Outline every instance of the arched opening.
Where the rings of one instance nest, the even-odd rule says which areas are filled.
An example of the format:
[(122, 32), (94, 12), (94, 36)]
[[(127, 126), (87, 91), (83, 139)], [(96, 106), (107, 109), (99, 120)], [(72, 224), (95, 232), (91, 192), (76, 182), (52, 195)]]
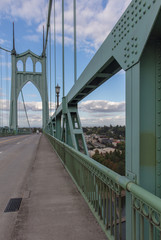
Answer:
[(125, 116), (126, 112), (125, 89), (125, 71), (121, 70), (91, 93), (79, 103), (79, 112), (82, 125), (84, 132), (85, 137), (90, 156), (94, 159), (100, 163), (122, 175), (125, 175)]
[(37, 62), (35, 67), (35, 71), (39, 73), (43, 72), (42, 71), (42, 64), (39, 62)]
[(23, 63), (20, 59), (17, 63), (17, 71), (24, 71)]
[(26, 71), (29, 72), (33, 72), (33, 63), (31, 57), (28, 57), (26, 61)]
[[(22, 89), (23, 95), (22, 99), (21, 90), (18, 97), (17, 107), (18, 111), (18, 128), (29, 128), (29, 125), (30, 123), (30, 128), (31, 126), (32, 130), (36, 128), (42, 128), (42, 100), (39, 92), (32, 82), (28, 82)], [(23, 101), (23, 98), (25, 103), (24, 105)], [(27, 117), (26, 118), (26, 113), (27, 111)], [(27, 122), (27, 118), (28, 117), (28, 120), (28, 121)], [(28, 122), (29, 120), (29, 124), (28, 124)]]

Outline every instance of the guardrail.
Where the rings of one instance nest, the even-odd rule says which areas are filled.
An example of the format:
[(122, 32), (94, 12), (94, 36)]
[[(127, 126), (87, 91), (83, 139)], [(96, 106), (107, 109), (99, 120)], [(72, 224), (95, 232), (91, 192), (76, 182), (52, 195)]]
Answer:
[(0, 128), (0, 137), (2, 137), (16, 135), (31, 134), (31, 131), (29, 130), (17, 129), (17, 131), (16, 131), (12, 129)]
[(134, 240), (145, 240), (161, 239), (161, 199), (132, 182), (127, 178), (118, 174), (98, 163), (94, 160), (70, 147), (52, 136), (46, 133), (46, 135), (60, 158), (62, 162), (89, 206), (107, 236), (107, 238), (111, 240), (115, 239), (124, 240), (122, 239), (132, 240), (126, 238), (125, 227), (126, 229), (125, 196), (127, 191), (131, 194), (132, 202), (131, 211), (132, 209), (132, 216), (131, 214), (132, 222), (131, 231), (133, 232), (132, 236)]

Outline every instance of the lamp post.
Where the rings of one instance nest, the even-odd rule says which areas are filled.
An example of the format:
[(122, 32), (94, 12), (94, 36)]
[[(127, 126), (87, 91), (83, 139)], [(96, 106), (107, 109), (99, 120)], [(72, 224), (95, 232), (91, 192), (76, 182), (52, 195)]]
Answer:
[(57, 109), (59, 106), (59, 95), (60, 91), (60, 87), (57, 83), (57, 86), (55, 87), (57, 99)]

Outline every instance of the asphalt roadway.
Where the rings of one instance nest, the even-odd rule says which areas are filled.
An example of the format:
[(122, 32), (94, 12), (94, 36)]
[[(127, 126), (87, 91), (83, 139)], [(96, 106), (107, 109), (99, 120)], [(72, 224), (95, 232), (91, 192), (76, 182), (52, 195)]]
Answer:
[[(47, 139), (42, 134), (33, 134), (35, 135), (16, 136), (0, 138), (0, 240), (99, 240), (103, 240), (107, 239), (84, 200), (78, 191)], [(11, 198), (22, 198), (22, 202), (19, 211), (15, 212), (4, 212), (6, 206)]]
[(16, 136), (6, 137), (0, 138), (0, 240), (6, 240), (10, 239), (11, 235), (17, 216), (17, 212), (11, 213), (4, 213), (4, 211), (11, 197), (12, 198), (16, 198), (23, 197), (24, 191), (24, 187), (25, 181), (30, 171), (34, 159), (36, 154), (36, 150), (40, 139), (40, 135), (27, 135), (23, 136)]

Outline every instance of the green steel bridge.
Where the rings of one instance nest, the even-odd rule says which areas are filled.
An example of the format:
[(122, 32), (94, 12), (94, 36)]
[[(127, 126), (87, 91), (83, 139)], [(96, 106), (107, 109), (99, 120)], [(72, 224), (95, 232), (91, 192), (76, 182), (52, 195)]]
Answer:
[[(36, 87), (40, 93), (42, 99), (43, 111), (43, 127), (44, 133), (50, 141), (65, 167), (87, 203), (106, 235), (108, 239), (122, 239), (122, 235), (126, 236), (126, 240), (161, 239), (161, 0), (133, 0), (113, 29), (78, 79), (76, 79), (77, 74), (76, 37), (76, 1), (74, 1), (74, 60), (75, 65), (74, 69), (75, 83), (67, 95), (65, 95), (64, 86), (64, 0), (62, 0), (62, 66), (63, 94), (62, 101), (53, 115), (49, 117), (47, 84), (46, 71), (46, 50), (50, 26), (50, 21), (52, 5), (52, 0), (49, 1), (46, 37), (44, 37), (43, 50), (40, 57), (29, 50), (21, 54), (16, 54), (14, 35), (13, 31), (13, 48), (11, 52), (12, 64), (12, 80), (10, 106), (10, 117), (9, 128), (16, 134), (18, 130), (17, 125), (17, 98), (23, 87), (27, 82), (31, 81)], [(78, 111), (78, 103), (89, 94), (122, 69), (126, 72), (126, 176), (121, 176), (93, 160), (88, 155), (88, 151), (84, 136)], [(33, 66), (33, 72), (26, 72), (25, 63), (28, 57), (32, 58)], [(124, 215), (122, 207), (123, 195), (126, 195), (126, 208), (125, 212), (126, 226), (126, 233), (122, 221)], [(42, 66), (42, 73), (35, 73), (36, 62), (40, 62)], [(20, 59), (23, 64), (23, 71), (17, 71), (16, 65)]]

